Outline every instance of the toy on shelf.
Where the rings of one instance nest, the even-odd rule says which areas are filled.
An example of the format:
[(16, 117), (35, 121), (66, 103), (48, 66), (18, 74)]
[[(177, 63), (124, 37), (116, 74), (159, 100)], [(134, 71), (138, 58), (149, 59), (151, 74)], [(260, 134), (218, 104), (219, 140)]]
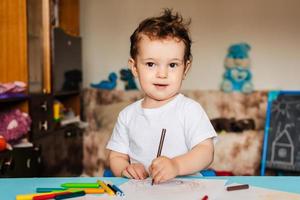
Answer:
[(76, 91), (80, 90), (80, 84), (82, 81), (82, 72), (79, 70), (69, 70), (64, 73), (64, 77), (65, 79), (63, 84), (63, 88), (62, 89), (66, 91)]
[(249, 52), (251, 48), (249, 44), (245, 43), (240, 43), (232, 45), (228, 48), (228, 53), (226, 57), (224, 65), (226, 70), (223, 77), (223, 81), (221, 85), (221, 89), (225, 92), (229, 92), (236, 91), (246, 93), (251, 93), (253, 90), (253, 85), (251, 81), (252, 77), (252, 75), (250, 69), (250, 61), (248, 53)]
[(28, 133), (30, 129), (31, 124), (31, 120), (28, 114), (20, 111), (19, 109), (13, 109), (15, 110), (11, 110), (4, 112), (0, 113), (0, 122), (1, 120), (0, 127), (0, 135), (1, 135), (5, 138), (6, 142), (15, 142), (20, 139)]
[(90, 85), (91, 87), (99, 89), (112, 90), (116, 87), (117, 83), (117, 79), (118, 77), (116, 73), (115, 72), (111, 72), (108, 77), (108, 80), (104, 80), (99, 82), (99, 83), (96, 84), (92, 83)]
[(25, 96), (24, 92), (26, 91), (26, 87), (27, 87), (26, 83), (21, 81), (13, 81), (15, 82), (0, 83), (0, 99), (10, 98), (17, 97), (23, 97)]
[(136, 90), (138, 89), (136, 84), (135, 81), (134, 77), (130, 69), (121, 69), (120, 72), (120, 77), (121, 75), (120, 79), (125, 82), (125, 90)]
[(64, 106), (60, 101), (56, 100), (55, 100), (53, 104), (53, 117), (55, 122), (60, 122), (63, 117), (63, 113), (65, 109)]
[(4, 137), (0, 135), (0, 152), (5, 150), (7, 148), (7, 144), (5, 138)]

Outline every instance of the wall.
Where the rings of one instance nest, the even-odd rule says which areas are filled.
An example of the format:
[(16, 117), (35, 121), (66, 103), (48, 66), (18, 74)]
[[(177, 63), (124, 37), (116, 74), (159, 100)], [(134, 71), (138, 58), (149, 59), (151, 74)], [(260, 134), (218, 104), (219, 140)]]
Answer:
[[(245, 41), (251, 45), (250, 57), (252, 61), (253, 82), (256, 89), (300, 89), (300, 23), (299, 0), (234, 0), (228, 1), (222, 0), (123, 0), (81, 0), (80, 10), (81, 16), (80, 29), (83, 40), (84, 85), (88, 87), (91, 82), (98, 83), (101, 79), (106, 79), (109, 72), (114, 71), (118, 72), (120, 68), (125, 67), (129, 56), (129, 37), (140, 21), (147, 17), (160, 14), (162, 9), (168, 7), (180, 12), (183, 16), (192, 18), (191, 33), (193, 41), (192, 51), (194, 59), (192, 69), (183, 85), (183, 89), (218, 89), (224, 72), (223, 63), (228, 46), (233, 43)], [(121, 81), (118, 88), (123, 88)]]

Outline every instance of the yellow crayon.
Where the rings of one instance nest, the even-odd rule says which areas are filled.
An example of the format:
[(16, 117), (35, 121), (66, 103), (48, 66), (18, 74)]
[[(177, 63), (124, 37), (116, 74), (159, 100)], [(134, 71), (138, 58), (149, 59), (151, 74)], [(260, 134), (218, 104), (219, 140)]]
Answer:
[[(16, 200), (32, 200), (34, 196), (41, 195), (41, 193), (35, 193), (31, 194), (20, 194), (16, 196)], [(49, 192), (47, 193), (42, 193), (43, 195), (48, 194), (50, 194), (54, 192)]]
[(97, 180), (97, 182), (105, 191), (107, 193), (111, 196), (114, 196), (115, 194), (103, 181), (99, 180)]
[[(41, 193), (24, 194), (21, 194), (16, 196), (16, 200), (31, 200), (36, 196), (44, 195), (53, 194), (61, 194), (62, 192), (66, 192), (66, 190), (64, 191), (59, 190), (61, 191), (56, 191)], [(78, 190), (79, 189), (75, 190), (78, 191)]]

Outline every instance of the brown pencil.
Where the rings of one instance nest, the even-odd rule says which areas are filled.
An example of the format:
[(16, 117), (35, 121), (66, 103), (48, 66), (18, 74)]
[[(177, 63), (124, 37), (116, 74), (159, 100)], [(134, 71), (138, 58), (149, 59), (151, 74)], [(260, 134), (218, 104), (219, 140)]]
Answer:
[(245, 184), (241, 185), (229, 186), (225, 189), (228, 191), (233, 191), (237, 190), (248, 189), (249, 187), (249, 185), (248, 184)]
[[(161, 154), (162, 149), (164, 141), (166, 131), (167, 130), (163, 128), (161, 134), (160, 142), (159, 145), (157, 155), (158, 158)], [(151, 185), (155, 184), (154, 183), (154, 179), (152, 179), (152, 181)]]

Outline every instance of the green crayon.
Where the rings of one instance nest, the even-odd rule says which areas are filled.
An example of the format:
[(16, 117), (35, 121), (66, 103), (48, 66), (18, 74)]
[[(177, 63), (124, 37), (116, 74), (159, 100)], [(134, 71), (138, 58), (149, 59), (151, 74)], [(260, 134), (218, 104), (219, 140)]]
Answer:
[(60, 187), (69, 188), (99, 188), (99, 184), (97, 183), (65, 183), (60, 185), (62, 186)]

